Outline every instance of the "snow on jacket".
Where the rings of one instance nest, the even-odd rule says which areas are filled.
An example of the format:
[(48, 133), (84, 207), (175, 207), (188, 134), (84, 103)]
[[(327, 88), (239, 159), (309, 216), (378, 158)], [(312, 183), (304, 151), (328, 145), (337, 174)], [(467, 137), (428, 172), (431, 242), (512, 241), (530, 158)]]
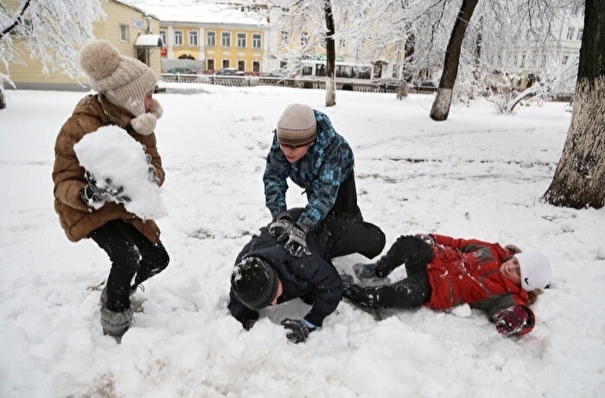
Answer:
[(94, 230), (112, 220), (121, 219), (129, 222), (134, 226), (152, 242), (158, 243), (160, 235), (160, 229), (153, 220), (143, 220), (135, 215), (126, 211), (123, 205), (114, 203), (105, 203), (100, 209), (96, 210), (88, 207), (81, 199), (80, 192), (87, 185), (84, 176), (85, 170), (80, 166), (73, 147), (78, 142), (88, 133), (94, 132), (103, 126), (116, 125), (126, 130), (133, 138), (144, 146), (146, 153), (151, 156), (151, 164), (155, 167), (160, 186), (163, 182), (165, 175), (157, 148), (155, 134), (143, 135), (136, 133), (130, 126), (131, 116), (124, 110), (112, 104), (100, 94), (85, 96), (76, 106), (71, 117), (63, 125), (57, 137), (55, 145), (55, 162), (52, 176), (54, 183), (55, 210), (59, 216), (61, 225), (67, 235), (68, 239), (75, 242), (87, 237)]
[[(322, 326), (324, 318), (333, 312), (337, 307), (341, 299), (343, 287), (342, 281), (335, 267), (323, 257), (328, 253), (326, 248), (328, 232), (322, 228), (320, 233), (311, 233), (307, 235), (307, 242), (311, 255), (298, 258), (291, 256), (284, 248), (285, 242), (278, 242), (268, 231), (267, 227), (262, 227), (259, 235), (253, 236), (251, 240), (242, 250), (237, 257), (235, 264), (246, 258), (253, 256), (261, 258), (268, 262), (277, 272), (283, 287), (283, 292), (276, 303), (283, 303), (299, 297), (313, 297), (314, 301), (311, 310), (304, 318), (318, 327)], [(259, 318), (259, 313), (242, 304), (231, 289), (228, 307), (231, 314), (245, 326), (248, 322)]]
[(452, 238), (447, 236), (432, 234), (436, 244), (433, 246), (434, 258), (427, 266), (427, 271), (432, 289), (432, 294), (427, 306), (434, 309), (448, 309), (461, 304), (468, 303), (471, 307), (486, 311), (491, 319), (500, 311), (518, 304), (527, 305), (529, 296), (526, 291), (499, 272), (501, 264), (511, 258), (514, 253), (501, 247), (498, 243), (490, 243), (473, 239), (469, 240)]
[(286, 181), (288, 177), (296, 184), (306, 190), (309, 201), (298, 221), (314, 230), (332, 209), (336, 200), (340, 184), (351, 175), (354, 165), (354, 158), (352, 150), (346, 140), (335, 131), (328, 117), (321, 112), (314, 110), (318, 128), (317, 137), (315, 143), (311, 145), (307, 154), (300, 160), (293, 164), (289, 163), (281, 149), (275, 135), (267, 158), (264, 178), (266, 205), (270, 210), (273, 218), (287, 209), (286, 200), (286, 193), (288, 186)]

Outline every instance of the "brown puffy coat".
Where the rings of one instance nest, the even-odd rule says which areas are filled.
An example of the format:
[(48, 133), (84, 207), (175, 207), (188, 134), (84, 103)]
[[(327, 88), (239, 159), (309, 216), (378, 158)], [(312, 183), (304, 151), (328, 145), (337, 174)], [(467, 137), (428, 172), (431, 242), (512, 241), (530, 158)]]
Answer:
[(130, 123), (132, 116), (126, 111), (112, 104), (100, 94), (85, 96), (76, 106), (72, 115), (62, 127), (57, 137), (55, 145), (55, 162), (52, 176), (54, 183), (55, 210), (59, 216), (61, 225), (69, 239), (74, 242), (87, 237), (94, 230), (112, 220), (121, 219), (131, 223), (153, 243), (159, 242), (160, 230), (156, 223), (152, 220), (143, 220), (134, 214), (127, 212), (123, 205), (114, 203), (106, 203), (98, 210), (88, 207), (81, 199), (80, 192), (87, 185), (84, 176), (85, 171), (80, 165), (74, 151), (74, 144), (81, 140), (84, 135), (96, 131), (102, 126), (116, 125), (126, 130), (133, 138), (144, 146), (147, 154), (151, 155), (151, 163), (155, 167), (157, 176), (160, 180), (159, 185), (163, 183), (165, 175), (157, 149), (155, 134), (143, 135), (137, 133), (131, 128)]

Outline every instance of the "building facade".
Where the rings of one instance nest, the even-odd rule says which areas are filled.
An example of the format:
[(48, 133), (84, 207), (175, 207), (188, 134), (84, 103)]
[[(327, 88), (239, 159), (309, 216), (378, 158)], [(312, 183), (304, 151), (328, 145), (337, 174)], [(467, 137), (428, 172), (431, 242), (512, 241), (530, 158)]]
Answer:
[[(122, 54), (136, 58), (149, 65), (160, 77), (161, 71), (160, 51), (163, 45), (159, 41), (159, 19), (136, 7), (117, 0), (102, 1), (102, 6), (107, 18), (93, 24), (93, 31), (96, 39), (106, 39), (117, 47)], [(17, 89), (62, 90), (69, 90), (88, 91), (87, 82), (58, 72), (45, 73), (41, 61), (29, 57), (22, 42), (16, 37), (15, 44), (18, 48), (23, 49), (20, 62), (11, 64), (8, 71), (2, 70), (3, 73), (9, 74)], [(14, 0), (8, 0), (9, 3)]]

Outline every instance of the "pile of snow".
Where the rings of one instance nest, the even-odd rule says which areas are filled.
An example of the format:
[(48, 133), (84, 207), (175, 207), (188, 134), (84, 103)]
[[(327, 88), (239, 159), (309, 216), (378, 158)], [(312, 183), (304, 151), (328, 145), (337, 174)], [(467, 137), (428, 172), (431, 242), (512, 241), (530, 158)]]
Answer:
[[(111, 337), (103, 336), (99, 320), (99, 286), (106, 278), (111, 265), (106, 255), (91, 239), (73, 244), (66, 239), (53, 208), (52, 175), (54, 138), (83, 93), (26, 91), (8, 91), (10, 106), (0, 112), (0, 243), (2, 254), (0, 269), (0, 397), (7, 398), (120, 397), (231, 397), (492, 397), (605, 398), (605, 210), (556, 208), (541, 202), (561, 154), (571, 115), (562, 103), (547, 102), (541, 107), (522, 107), (515, 116), (497, 115), (485, 100), (452, 108), (448, 120), (436, 123), (428, 117), (434, 96), (417, 94), (398, 102), (394, 94), (337, 92), (338, 106), (325, 108), (325, 91), (267, 87), (231, 88), (205, 85), (200, 95), (166, 94), (155, 95), (166, 110), (155, 131), (167, 178), (160, 194), (170, 214), (159, 221), (162, 241), (172, 258), (167, 270), (145, 283), (144, 310), (118, 346)], [(264, 201), (262, 174), (276, 122), (284, 108), (295, 101), (325, 112), (354, 149), (359, 203), (365, 219), (382, 227), (389, 247), (402, 233), (437, 232), (463, 238), (480, 238), (542, 251), (552, 262), (554, 287), (546, 290), (533, 307), (538, 322), (533, 332), (521, 338), (503, 338), (482, 312), (463, 307), (449, 313), (425, 309), (387, 312), (382, 321), (344, 301), (304, 345), (290, 344), (279, 321), (304, 315), (310, 308), (298, 300), (263, 311), (263, 318), (247, 333), (227, 310), (229, 281), (236, 256), (253, 234), (270, 220)], [(350, 255), (334, 261), (338, 270), (350, 272), (353, 264), (367, 259)], [(291, 185), (287, 203), (294, 207), (306, 202), (302, 190)], [(391, 276), (394, 281), (405, 272), (402, 268)]]

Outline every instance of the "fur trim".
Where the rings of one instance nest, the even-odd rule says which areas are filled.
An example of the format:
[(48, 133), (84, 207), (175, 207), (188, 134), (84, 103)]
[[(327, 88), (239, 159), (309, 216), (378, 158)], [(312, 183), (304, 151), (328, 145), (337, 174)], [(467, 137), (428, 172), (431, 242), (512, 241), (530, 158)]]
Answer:
[(150, 113), (145, 113), (131, 120), (131, 125), (134, 130), (138, 133), (142, 135), (149, 135), (153, 133), (157, 123), (156, 116)]
[(512, 244), (509, 244), (504, 247), (504, 248), (514, 253), (519, 253), (523, 251), (517, 246)]

